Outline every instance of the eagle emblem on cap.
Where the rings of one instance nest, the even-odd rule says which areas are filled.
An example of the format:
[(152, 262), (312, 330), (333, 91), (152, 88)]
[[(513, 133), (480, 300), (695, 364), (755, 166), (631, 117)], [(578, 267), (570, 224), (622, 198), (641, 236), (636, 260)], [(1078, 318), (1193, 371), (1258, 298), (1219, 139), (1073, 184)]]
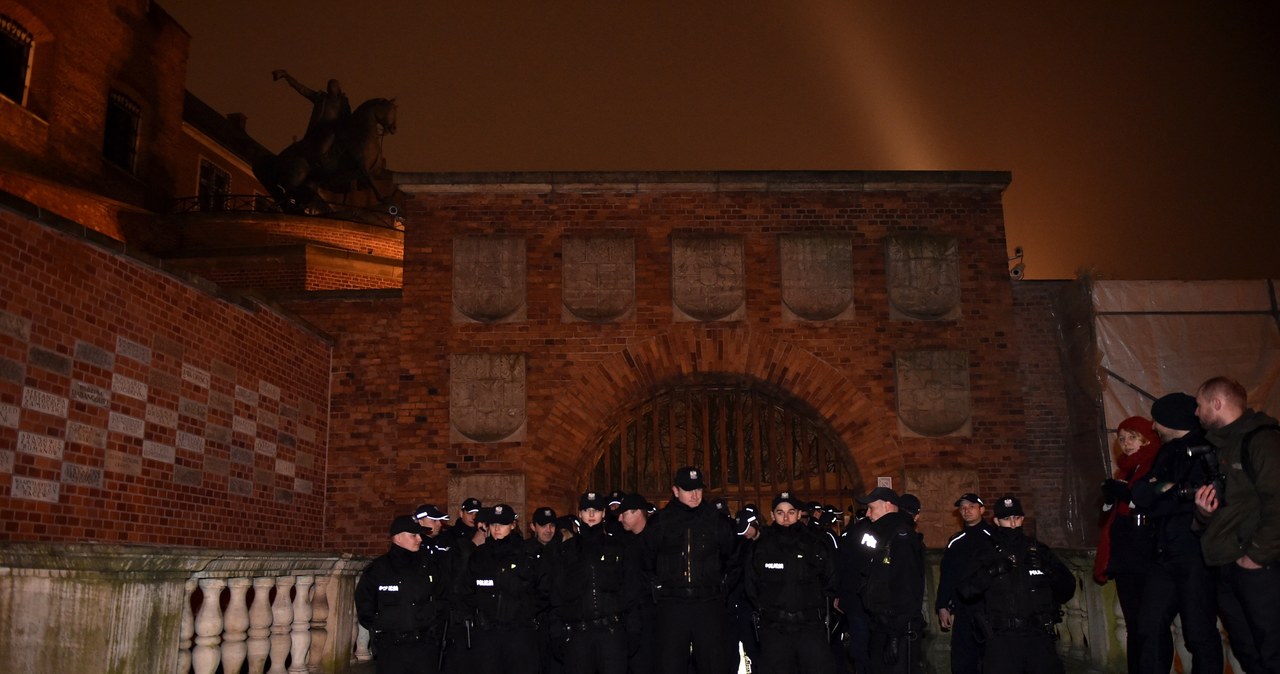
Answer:
[(1007, 498), (1003, 500), (1003, 505), (1007, 507), (1012, 507), (1013, 503), (1013, 501), (1011, 498)]
[(594, 500), (598, 497), (597, 496), (595, 492), (588, 492), (586, 497), (590, 500)]
[(790, 498), (790, 496), (789, 492), (788, 492), (783, 491), (780, 495), (781, 498), (788, 499)]
[(689, 478), (692, 479), (697, 479), (698, 477), (698, 471), (695, 469), (689, 471)]
[(503, 512), (503, 507), (501, 506), (496, 506), (494, 509), (494, 513), (497, 514), (502, 514)]

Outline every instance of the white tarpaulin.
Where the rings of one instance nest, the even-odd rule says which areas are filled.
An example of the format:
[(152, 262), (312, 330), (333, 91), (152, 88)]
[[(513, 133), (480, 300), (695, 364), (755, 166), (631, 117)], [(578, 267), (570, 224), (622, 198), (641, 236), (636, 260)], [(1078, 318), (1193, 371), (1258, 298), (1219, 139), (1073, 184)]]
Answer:
[(1280, 410), (1280, 328), (1277, 311), (1276, 281), (1095, 281), (1092, 290), (1095, 339), (1102, 369), (1102, 400), (1107, 430), (1129, 416), (1148, 416), (1152, 399), (1178, 390), (1192, 394), (1204, 380), (1222, 374), (1240, 381), (1249, 392), (1249, 406), (1276, 415)]

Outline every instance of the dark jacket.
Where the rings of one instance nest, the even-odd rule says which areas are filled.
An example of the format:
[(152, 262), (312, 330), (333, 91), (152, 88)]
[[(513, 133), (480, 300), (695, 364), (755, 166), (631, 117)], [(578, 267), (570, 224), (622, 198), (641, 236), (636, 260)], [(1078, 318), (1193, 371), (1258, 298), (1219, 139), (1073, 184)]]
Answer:
[(724, 597), (724, 577), (735, 547), (735, 538), (732, 523), (704, 501), (698, 508), (690, 508), (673, 498), (662, 510), (659, 516), (650, 519), (642, 536), (645, 549), (645, 567), (657, 598), (710, 599)]
[(967, 602), (958, 595), (958, 585), (978, 555), (992, 548), (991, 538), (993, 527), (988, 521), (984, 520), (972, 526), (965, 526), (962, 530), (951, 537), (943, 554), (940, 565), (939, 582), (934, 610), (947, 609), (953, 612), (971, 606), (973, 602)]
[(490, 540), (475, 549), (468, 558), (465, 569), (458, 575), (456, 601), (479, 630), (533, 627), (536, 616), (546, 608), (545, 593), (546, 587), (540, 561), (527, 550), (522, 540), (509, 536), (500, 540)]
[[(1278, 423), (1275, 418), (1247, 409), (1240, 418), (1224, 427), (1210, 432), (1207, 439), (1218, 449), (1220, 470), (1225, 474), (1225, 497), (1216, 512), (1211, 515), (1201, 539), (1204, 558), (1210, 566), (1220, 566), (1233, 562), (1246, 554), (1255, 562), (1264, 566), (1280, 560), (1280, 431), (1264, 428)], [(1252, 432), (1248, 445), (1248, 461), (1252, 476), (1246, 473), (1241, 447), (1245, 436)]]
[(1155, 528), (1156, 550), (1158, 556), (1199, 554), (1199, 541), (1191, 530), (1195, 509), (1193, 498), (1184, 491), (1206, 483), (1208, 474), (1201, 459), (1188, 455), (1188, 447), (1207, 444), (1201, 431), (1197, 430), (1163, 444), (1147, 477), (1132, 486), (1131, 500), (1139, 510), (1147, 514)]
[(829, 596), (833, 595), (834, 551), (820, 538), (823, 534), (797, 522), (788, 528), (775, 524), (765, 529), (754, 547), (745, 569), (746, 594), (760, 613), (762, 623), (799, 624), (814, 624), (824, 622)]
[(1041, 633), (1060, 620), (1060, 606), (1073, 596), (1076, 584), (1074, 576), (1049, 548), (1023, 533), (1022, 529), (995, 527), (992, 536), (992, 548), (979, 554), (958, 588), (961, 597), (971, 601), (982, 600), (982, 611), (990, 627), (997, 632), (1024, 632)]
[(922, 628), (924, 623), (921, 613), (924, 599), (924, 547), (921, 535), (916, 532), (912, 518), (904, 512), (890, 512), (882, 516), (872, 524), (872, 533), (876, 541), (875, 550), (866, 568), (862, 596), (863, 604), (871, 618), (873, 628), (895, 633)]
[(626, 555), (626, 542), (606, 531), (607, 525), (602, 523), (594, 527), (583, 526), (578, 535), (552, 549), (545, 558), (554, 569), (551, 575), (551, 604), (561, 619), (570, 624), (610, 618), (620, 618), (638, 602), (640, 582), (638, 568)]
[(843, 532), (837, 552), (836, 587), (841, 609), (847, 613), (852, 612), (859, 613), (863, 612), (861, 594), (866, 570), (874, 556), (877, 540), (873, 531), (873, 524), (869, 518), (864, 517), (855, 521)]
[(355, 589), (355, 602), (359, 622), (376, 637), (383, 636), (398, 638), (432, 632), (443, 625), (446, 614), (444, 601), (445, 580), (437, 574), (429, 556), (419, 554), (393, 545), (387, 553), (375, 559), (362, 574)]

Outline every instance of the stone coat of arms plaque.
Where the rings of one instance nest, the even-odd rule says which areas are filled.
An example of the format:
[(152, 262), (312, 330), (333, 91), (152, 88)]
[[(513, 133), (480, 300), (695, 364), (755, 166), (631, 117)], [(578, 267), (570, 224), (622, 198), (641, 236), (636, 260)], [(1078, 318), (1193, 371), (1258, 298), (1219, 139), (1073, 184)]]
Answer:
[(688, 322), (697, 321), (742, 320), (745, 316), (745, 289), (743, 239), (736, 236), (706, 236), (702, 237), (675, 237), (672, 241), (672, 270), (673, 320)]
[(846, 234), (799, 233), (783, 235), (779, 238), (779, 246), (784, 320), (818, 321), (853, 318), (853, 270), (852, 237)]
[(960, 295), (958, 243), (954, 237), (921, 236), (894, 236), (887, 240), (887, 266), (886, 271), (891, 317), (896, 320), (954, 320), (960, 317)]
[(566, 322), (608, 322), (626, 319), (634, 310), (635, 298), (635, 247), (633, 239), (618, 237), (565, 237), (562, 246), (562, 319)]
[(971, 411), (968, 353), (956, 350), (917, 350), (897, 353), (895, 357), (897, 387), (898, 417), (905, 435), (932, 437), (969, 434)]
[(454, 240), (452, 278), (453, 317), (455, 322), (470, 322), (493, 323), (524, 320), (526, 308), (526, 256), (524, 239), (513, 237), (459, 237)]
[(526, 363), (524, 354), (455, 354), (450, 357), (450, 434), (452, 442), (494, 442), (523, 440), (526, 428)]

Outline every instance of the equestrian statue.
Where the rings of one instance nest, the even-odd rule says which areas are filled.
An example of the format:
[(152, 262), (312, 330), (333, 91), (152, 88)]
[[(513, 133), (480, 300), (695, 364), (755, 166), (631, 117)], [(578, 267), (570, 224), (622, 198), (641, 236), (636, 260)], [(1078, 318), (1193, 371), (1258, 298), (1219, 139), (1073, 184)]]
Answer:
[(353, 111), (337, 80), (330, 79), (324, 91), (310, 89), (283, 70), (275, 70), (273, 80), (284, 79), (292, 88), (312, 103), (313, 107), (305, 135), (276, 155), (267, 155), (253, 164), (254, 174), (284, 211), (292, 213), (323, 212), (329, 210), (318, 190), (344, 194), (353, 190), (370, 189), (379, 203), (387, 203), (373, 182), (373, 172), (381, 157), (381, 135), (396, 132), (396, 99), (375, 98), (365, 101)]

